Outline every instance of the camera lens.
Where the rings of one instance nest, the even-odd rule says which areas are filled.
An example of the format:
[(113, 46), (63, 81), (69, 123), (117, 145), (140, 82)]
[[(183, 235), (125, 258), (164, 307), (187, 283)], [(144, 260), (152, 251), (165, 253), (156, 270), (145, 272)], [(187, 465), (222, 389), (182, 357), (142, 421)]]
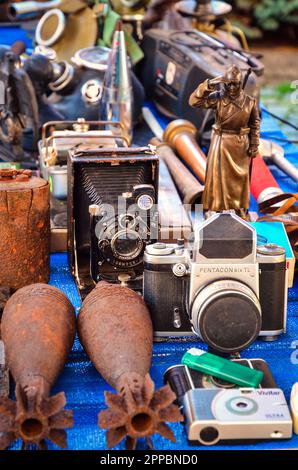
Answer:
[(244, 397), (240, 396), (240, 397), (233, 398), (227, 401), (226, 404), (227, 410), (228, 410), (234, 414), (247, 416), (253, 414), (258, 410), (258, 406), (255, 400), (251, 399), (252, 398)]
[(237, 352), (246, 348), (255, 341), (260, 332), (261, 326), (261, 307), (258, 299), (252, 290), (247, 286), (238, 281), (230, 280), (221, 280), (210, 284), (201, 290), (197, 295), (192, 305), (191, 312), (191, 320), (195, 331), (209, 346), (218, 351), (228, 353)]
[(200, 433), (199, 439), (203, 444), (208, 445), (215, 444), (219, 439), (219, 433), (217, 429), (213, 427), (210, 426), (210, 427), (203, 428)]
[(111, 241), (111, 246), (113, 253), (117, 258), (125, 260), (131, 260), (139, 256), (143, 249), (143, 242), (141, 238), (137, 232), (130, 230), (124, 230), (117, 232), (114, 236)]

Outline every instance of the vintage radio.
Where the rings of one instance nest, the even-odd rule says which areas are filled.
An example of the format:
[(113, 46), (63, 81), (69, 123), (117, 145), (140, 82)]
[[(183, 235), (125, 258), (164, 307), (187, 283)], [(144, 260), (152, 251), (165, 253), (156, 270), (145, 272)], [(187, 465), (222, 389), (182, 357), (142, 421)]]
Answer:
[(208, 78), (212, 78), (224, 74), (227, 67), (232, 64), (237, 65), (244, 73), (250, 69), (254, 72), (249, 76), (246, 87), (247, 93), (256, 98), (259, 98), (259, 85), (257, 77), (263, 74), (263, 65), (256, 57), (249, 53), (229, 47), (218, 39), (197, 30), (181, 31), (174, 31), (155, 29), (151, 29), (144, 34), (143, 47), (145, 58), (141, 65), (140, 74), (147, 95), (153, 98), (158, 110), (171, 119), (183, 118), (191, 121), (199, 128), (205, 120), (213, 124), (213, 118), (206, 115), (206, 110), (198, 109), (193, 109), (188, 105), (189, 96), (201, 82)]

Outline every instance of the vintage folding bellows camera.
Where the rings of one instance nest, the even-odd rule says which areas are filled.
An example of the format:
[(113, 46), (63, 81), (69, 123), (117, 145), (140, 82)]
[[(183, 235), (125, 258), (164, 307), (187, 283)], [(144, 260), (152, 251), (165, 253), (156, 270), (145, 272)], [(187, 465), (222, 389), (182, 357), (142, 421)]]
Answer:
[(285, 331), (286, 323), (287, 291), (287, 275), (285, 249), (273, 244), (257, 245), (257, 234), (254, 228), (233, 213), (216, 214), (196, 228), (194, 243), (187, 249), (178, 245), (157, 243), (147, 247), (144, 257), (144, 299), (150, 309), (156, 337), (184, 336), (194, 334), (206, 342), (212, 349), (227, 353), (232, 353), (247, 348), (259, 335), (268, 340), (274, 340)]
[(191, 94), (199, 84), (208, 78), (212, 78), (224, 74), (227, 67), (232, 64), (237, 65), (244, 73), (250, 68), (254, 71), (247, 80), (246, 90), (252, 97), (259, 98), (260, 87), (257, 77), (263, 74), (263, 64), (255, 57), (247, 52), (237, 51), (230, 48), (217, 38), (196, 30), (184, 31), (176, 31), (156, 29), (151, 29), (145, 33), (142, 45), (145, 57), (140, 72), (141, 77), (147, 96), (153, 99), (158, 110), (172, 119), (188, 119), (200, 128), (205, 118), (210, 123), (215, 121), (208, 111), (198, 108), (191, 108), (188, 103)]
[(138, 289), (142, 286), (141, 279), (143, 271), (143, 254), (146, 244), (157, 241), (158, 235), (158, 213), (156, 207), (158, 192), (158, 157), (154, 149), (150, 147), (120, 147), (112, 149), (107, 148), (89, 149), (74, 149), (69, 152), (68, 167), (68, 246), (72, 271), (81, 290), (93, 287), (94, 283), (102, 279), (112, 282), (126, 282), (130, 287)]

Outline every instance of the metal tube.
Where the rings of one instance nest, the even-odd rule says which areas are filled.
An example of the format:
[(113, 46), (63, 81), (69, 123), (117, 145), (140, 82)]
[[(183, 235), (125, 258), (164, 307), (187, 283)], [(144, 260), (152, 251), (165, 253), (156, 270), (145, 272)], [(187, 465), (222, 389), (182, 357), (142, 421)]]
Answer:
[(281, 146), (274, 142), (270, 140), (260, 139), (260, 144), (259, 151), (261, 155), (264, 159), (272, 162), (278, 167), (286, 174), (296, 182), (298, 182), (298, 169), (291, 163), (286, 159), (284, 150)]
[(58, 7), (62, 4), (62, 0), (53, 0), (49, 1), (43, 2), (32, 1), (28, 1), (12, 3), (9, 5), (7, 13), (8, 17), (11, 21), (20, 20), (24, 19), (29, 17), (36, 16), (40, 13), (49, 9)]
[(175, 149), (184, 162), (192, 171), (202, 184), (205, 182), (205, 178), (207, 161), (206, 156), (197, 143), (195, 137), (197, 130), (193, 124), (185, 120), (175, 120), (168, 125), (164, 133), (163, 140)]
[(152, 139), (150, 143), (157, 146), (158, 150), (158, 154), (167, 166), (174, 181), (182, 198), (182, 202), (185, 204), (191, 204), (191, 205), (200, 203), (204, 187), (193, 175), (179, 159), (176, 155), (171, 147), (165, 143), (161, 143), (158, 139)]

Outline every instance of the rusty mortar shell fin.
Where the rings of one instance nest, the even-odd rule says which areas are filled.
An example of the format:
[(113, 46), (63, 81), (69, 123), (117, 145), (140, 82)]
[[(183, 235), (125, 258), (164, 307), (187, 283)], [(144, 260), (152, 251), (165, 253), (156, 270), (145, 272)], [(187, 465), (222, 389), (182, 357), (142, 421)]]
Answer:
[(18, 383), (16, 386), (16, 402), (7, 398), (0, 399), (0, 450), (4, 449), (17, 439), (23, 439), (22, 450), (25, 450), (29, 445), (34, 444), (41, 450), (47, 449), (47, 445), (46, 440), (49, 440), (61, 448), (66, 448), (67, 446), (65, 429), (73, 427), (73, 414), (72, 410), (63, 410), (66, 400), (64, 392), (60, 392), (54, 396), (47, 398), (43, 396), (43, 388), (34, 386), (23, 389)]
[(76, 321), (73, 307), (65, 295), (54, 287), (44, 284), (35, 284), (20, 289), (9, 299), (4, 309), (1, 325), (3, 342), (5, 346), (7, 357), (7, 364), (16, 383), (15, 395), (16, 401), (4, 397), (0, 398), (0, 450), (4, 449), (17, 439), (21, 439), (23, 443), (21, 448), (25, 449), (34, 444), (40, 449), (47, 449), (47, 439), (63, 449), (67, 447), (65, 429), (73, 427), (73, 414), (71, 410), (65, 410), (66, 399), (63, 391), (51, 397), (50, 390), (53, 385), (67, 358), (74, 340)]
[(129, 374), (121, 380), (120, 393), (116, 394), (109, 392), (105, 392), (105, 402), (108, 408), (100, 412), (98, 416), (98, 424), (100, 428), (107, 429), (106, 440), (108, 449), (114, 447), (126, 438), (125, 446), (129, 450), (134, 450), (136, 446), (138, 438), (146, 438), (149, 447), (153, 448), (151, 436), (157, 433), (163, 437), (173, 442), (176, 441), (174, 434), (166, 422), (181, 422), (183, 419), (178, 407), (173, 403), (176, 398), (175, 394), (168, 385), (165, 386), (156, 391), (152, 380), (149, 374), (146, 374), (145, 378), (133, 374)]

